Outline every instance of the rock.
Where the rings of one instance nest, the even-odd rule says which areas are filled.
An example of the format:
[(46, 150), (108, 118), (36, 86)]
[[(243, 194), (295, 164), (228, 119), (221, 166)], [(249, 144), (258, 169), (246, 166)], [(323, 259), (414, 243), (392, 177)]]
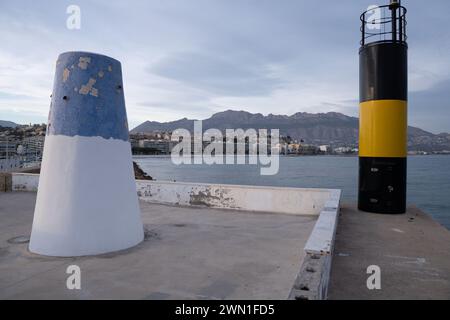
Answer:
[(153, 180), (153, 178), (143, 171), (136, 162), (133, 161), (133, 165), (134, 169), (135, 179), (142, 180)]

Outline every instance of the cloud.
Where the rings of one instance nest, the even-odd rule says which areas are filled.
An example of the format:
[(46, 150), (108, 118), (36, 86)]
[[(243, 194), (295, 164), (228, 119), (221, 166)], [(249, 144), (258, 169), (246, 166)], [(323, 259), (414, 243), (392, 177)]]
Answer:
[(187, 52), (181, 52), (165, 57), (148, 69), (150, 73), (163, 77), (182, 82), (188, 86), (203, 90), (215, 95), (228, 96), (268, 96), (276, 89), (282, 87), (284, 81), (279, 77), (272, 73), (270, 66), (254, 61), (247, 59), (231, 59), (216, 53), (208, 53), (210, 54)]
[(33, 97), (25, 95), (15, 94), (14, 94), (3, 92), (0, 91), (0, 100), (19, 100), (28, 99), (32, 99)]
[[(167, 121), (183, 118), (208, 118), (212, 113), (231, 108), (263, 113), (292, 114), (298, 112), (320, 112), (335, 111), (353, 115), (358, 115), (358, 70), (359, 14), (374, 2), (369, 0), (341, 1), (259, 0), (135, 1), (132, 6), (127, 2), (77, 0), (82, 15), (81, 30), (67, 30), (66, 25), (66, 7), (72, 2), (44, 0), (40, 1), (23, 0), (19, 2), (1, 1), (0, 6), (0, 119), (19, 121), (35, 117), (36, 121), (42, 121), (48, 112), (55, 60), (60, 52), (78, 50), (97, 52), (111, 56), (122, 62), (128, 118), (131, 128), (146, 120)], [(450, 131), (449, 114), (446, 110), (447, 93), (450, 77), (450, 31), (447, 14), (450, 4), (447, 0), (437, 0), (426, 4), (404, 0), (404, 4), (409, 7), (408, 18), (410, 81), (410, 123), (432, 131)]]
[(450, 132), (449, 122), (450, 120), (450, 79), (438, 83), (432, 87), (422, 91), (411, 92), (409, 95), (409, 121), (411, 125), (418, 126), (433, 133)]

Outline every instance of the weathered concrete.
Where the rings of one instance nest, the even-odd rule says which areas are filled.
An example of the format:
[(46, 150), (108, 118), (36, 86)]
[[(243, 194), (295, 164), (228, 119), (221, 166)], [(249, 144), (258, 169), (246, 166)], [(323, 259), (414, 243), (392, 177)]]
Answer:
[(244, 210), (251, 211), (308, 215), (319, 215), (326, 202), (330, 197), (332, 192), (337, 190), (323, 189), (288, 188), (257, 186), (214, 184), (179, 182), (149, 181), (137, 180), (137, 189), (139, 197), (142, 200), (154, 203), (162, 203), (191, 206), (205, 206), (215, 208)]
[(340, 211), (340, 202), (341, 190), (334, 190), (330, 192), (330, 196), (322, 210), (311, 234), (304, 248), (305, 253), (305, 257), (300, 271), (290, 294), (289, 299), (302, 300), (322, 300), (327, 299), (329, 283), (330, 281), (331, 265), (338, 222), (338, 215)]
[(8, 192), (12, 190), (12, 178), (11, 173), (0, 172), (0, 192)]
[(39, 178), (39, 174), (24, 173), (20, 173), (14, 172), (16, 173), (12, 173), (12, 190), (15, 191), (30, 191), (35, 192), (38, 190)]
[[(203, 206), (215, 208), (263, 212), (296, 214), (305, 215), (319, 215), (324, 208), (337, 208), (341, 194), (340, 190), (330, 189), (300, 188), (288, 188), (257, 186), (214, 184), (183, 182), (136, 180), (136, 188), (139, 198), (144, 201), (152, 203), (187, 206)], [(19, 173), (12, 173), (12, 191), (37, 191), (39, 182), (39, 174)]]
[[(44, 257), (32, 254), (27, 249), (27, 244), (12, 244), (7, 241), (18, 236), (30, 234), (33, 211), (36, 194), (27, 192), (0, 193), (0, 299), (28, 299), (32, 298), (83, 299), (115, 298), (132, 299), (173, 299), (177, 298), (200, 299), (204, 298), (219, 299), (287, 299), (302, 263), (304, 246), (318, 217), (296, 215), (257, 213), (218, 209), (177, 207), (140, 202), (142, 217), (146, 230), (146, 241), (134, 248), (122, 252), (91, 257), (67, 258)], [(73, 264), (81, 266), (81, 290), (66, 290), (66, 267)]]
[(332, 254), (336, 230), (338, 222), (338, 215), (340, 208), (340, 202), (341, 190), (334, 190), (330, 192), (330, 196), (320, 213), (318, 220), (310, 237), (305, 247), (305, 252), (312, 254)]
[(289, 297), (290, 300), (323, 300), (327, 299), (328, 288), (330, 275), (332, 257), (328, 254), (316, 254), (306, 253), (301, 269), (295, 282)]
[[(337, 230), (328, 299), (450, 299), (450, 232), (436, 222), (432, 218), (415, 207), (409, 207), (406, 215), (384, 215), (374, 214), (357, 211), (354, 205), (344, 205), (341, 210), (341, 214)], [(378, 265), (381, 269), (381, 290), (367, 290), (366, 281), (369, 276), (366, 271), (369, 265)]]

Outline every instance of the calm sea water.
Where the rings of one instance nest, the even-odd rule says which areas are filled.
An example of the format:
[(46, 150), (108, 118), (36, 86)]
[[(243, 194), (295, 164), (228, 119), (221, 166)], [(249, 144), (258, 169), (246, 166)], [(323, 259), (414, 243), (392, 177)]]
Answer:
[[(255, 185), (270, 186), (293, 187), (328, 188), (338, 188), (343, 190), (343, 201), (356, 201), (357, 193), (357, 185), (358, 157), (350, 157), (319, 156), (303, 157), (280, 157), (279, 173), (273, 176), (260, 176), (260, 168), (255, 165), (173, 165), (170, 156), (135, 156), (135, 160), (141, 167), (145, 171), (155, 179), (160, 180), (171, 180), (192, 182)], [(450, 156), (416, 156), (408, 158), (408, 203), (414, 204), (431, 215), (438, 221), (450, 229)]]

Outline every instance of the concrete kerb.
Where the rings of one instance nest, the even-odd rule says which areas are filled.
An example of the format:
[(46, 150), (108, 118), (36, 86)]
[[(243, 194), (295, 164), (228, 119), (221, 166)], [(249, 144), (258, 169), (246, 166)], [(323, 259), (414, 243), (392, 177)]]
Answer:
[(331, 190), (329, 199), (322, 210), (311, 234), (305, 246), (305, 257), (301, 268), (288, 299), (295, 300), (322, 300), (327, 299), (328, 288), (330, 279), (331, 270), (331, 266), (340, 207), (340, 202), (341, 190)]

